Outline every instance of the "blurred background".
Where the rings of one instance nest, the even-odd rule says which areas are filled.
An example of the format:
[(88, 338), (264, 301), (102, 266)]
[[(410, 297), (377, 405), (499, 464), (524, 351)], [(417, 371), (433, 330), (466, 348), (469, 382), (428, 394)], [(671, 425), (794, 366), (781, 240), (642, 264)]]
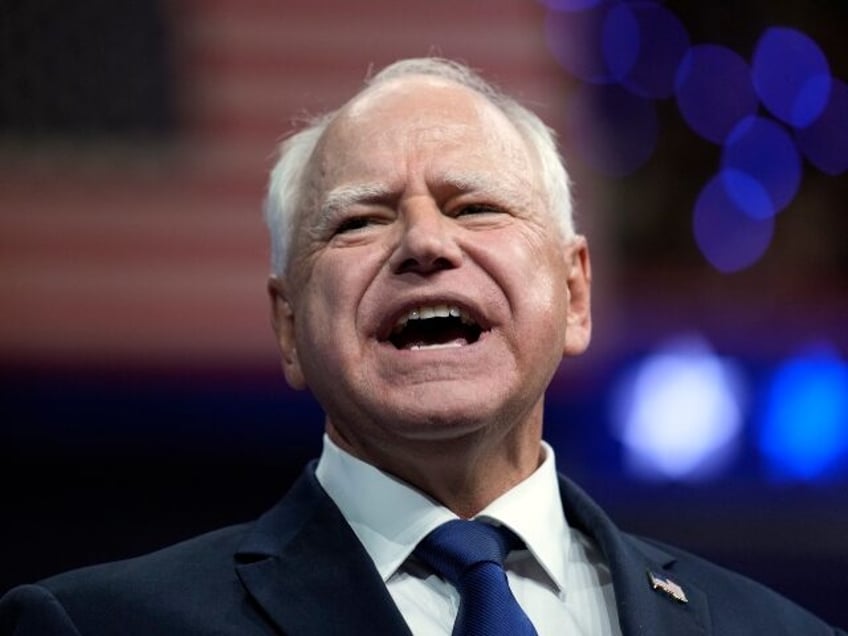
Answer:
[(546, 436), (556, 449), (560, 468), (586, 487), (624, 527), (681, 545), (769, 584), (840, 626), (848, 625), (848, 556), (848, 178), (848, 2), (836, 0), (687, 3), (505, 0), (413, 3), (286, 0), (141, 0), (137, 2), (3, 0), (0, 10), (0, 496), (2, 504), (0, 590), (75, 566), (138, 554), (221, 525), (251, 519), (275, 502), (320, 446), (322, 415), (309, 394), (288, 390), (280, 372), (264, 291), (269, 262), (261, 213), (263, 191), (279, 140), (308, 116), (336, 107), (357, 90), (367, 73), (401, 57), (437, 54), (465, 61), (535, 110), (557, 131), (575, 186), (579, 225), (591, 242), (594, 268), (595, 339), (586, 356), (563, 364), (548, 394)]

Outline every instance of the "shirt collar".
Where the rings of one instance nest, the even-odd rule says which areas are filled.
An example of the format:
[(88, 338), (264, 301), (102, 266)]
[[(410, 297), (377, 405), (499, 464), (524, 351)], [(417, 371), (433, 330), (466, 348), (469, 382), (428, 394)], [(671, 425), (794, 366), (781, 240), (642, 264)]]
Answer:
[(530, 476), (496, 499), (474, 518), (490, 519), (507, 526), (523, 540), (528, 549), (559, 589), (563, 591), (565, 579), (565, 568), (571, 547), (571, 534), (562, 507), (553, 449), (547, 443), (542, 442), (544, 457), (541, 465)]
[[(454, 513), (410, 485), (354, 457), (337, 446), (325, 434), (322, 452), (316, 470), (316, 478), (340, 510), (372, 559), (383, 580), (387, 581), (405, 561), (420, 541), (431, 531), (446, 521), (457, 518)], [(530, 552), (562, 592), (565, 579), (565, 564), (569, 555), (571, 540), (561, 503), (553, 449), (543, 441), (544, 461), (533, 474), (488, 505), (475, 518), (490, 520), (509, 527), (523, 540)]]

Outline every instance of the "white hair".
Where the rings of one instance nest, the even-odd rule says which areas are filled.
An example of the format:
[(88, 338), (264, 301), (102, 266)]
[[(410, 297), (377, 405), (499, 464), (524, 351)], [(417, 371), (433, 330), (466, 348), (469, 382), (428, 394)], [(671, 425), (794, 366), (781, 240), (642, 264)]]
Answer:
[[(465, 65), (450, 60), (429, 57), (401, 60), (388, 66), (366, 81), (364, 87), (352, 100), (369, 88), (396, 79), (415, 76), (434, 76), (460, 85), (479, 93), (500, 110), (520, 133), (531, 151), (535, 153), (542, 171), (541, 180), (548, 207), (563, 238), (568, 239), (574, 236), (573, 208), (568, 175), (557, 147), (555, 133), (534, 113), (489, 83)], [(288, 264), (293, 237), (293, 231), (298, 214), (309, 201), (308, 167), (319, 141), (339, 110), (334, 110), (313, 120), (303, 129), (284, 140), (279, 149), (279, 158), (271, 173), (265, 205), (265, 217), (270, 232), (272, 272), (277, 275), (284, 274)]]

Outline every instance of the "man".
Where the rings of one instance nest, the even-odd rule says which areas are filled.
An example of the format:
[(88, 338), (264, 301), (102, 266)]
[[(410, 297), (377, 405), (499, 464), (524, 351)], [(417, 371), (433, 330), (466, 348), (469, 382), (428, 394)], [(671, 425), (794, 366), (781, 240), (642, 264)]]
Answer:
[(224, 529), (144, 557), (69, 573), (11, 591), (0, 604), (0, 634), (450, 634), (507, 634), (832, 635), (840, 633), (767, 589), (684, 553), (622, 534), (576, 486), (555, 474), (553, 450), (542, 442), (543, 394), (562, 357), (583, 353), (590, 339), (590, 263), (586, 240), (574, 232), (567, 178), (550, 133), (535, 116), (458, 64), (425, 58), (396, 63), (379, 73), (349, 103), (288, 140), (272, 176), (268, 202), (274, 269), (268, 288), (286, 378), (293, 387), (311, 389), (327, 414), (324, 452), (277, 506), (253, 524)]

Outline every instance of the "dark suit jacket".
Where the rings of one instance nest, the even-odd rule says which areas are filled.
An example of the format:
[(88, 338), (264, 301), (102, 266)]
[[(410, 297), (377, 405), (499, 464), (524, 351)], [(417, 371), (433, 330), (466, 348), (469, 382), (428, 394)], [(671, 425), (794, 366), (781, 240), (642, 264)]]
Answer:
[[(0, 601), (0, 636), (77, 635), (81, 636), (270, 635), (410, 634), (371, 560), (342, 516), (318, 483), (311, 466), (281, 502), (254, 523), (226, 528), (138, 558), (82, 569), (14, 589)], [(800, 608), (758, 584), (678, 550), (638, 539), (619, 531), (594, 502), (571, 482), (561, 479), (562, 502), (569, 522), (596, 540), (610, 563), (623, 635), (718, 636), (846, 636)], [(650, 584), (647, 572), (671, 579), (683, 589), (689, 602), (683, 603)]]

